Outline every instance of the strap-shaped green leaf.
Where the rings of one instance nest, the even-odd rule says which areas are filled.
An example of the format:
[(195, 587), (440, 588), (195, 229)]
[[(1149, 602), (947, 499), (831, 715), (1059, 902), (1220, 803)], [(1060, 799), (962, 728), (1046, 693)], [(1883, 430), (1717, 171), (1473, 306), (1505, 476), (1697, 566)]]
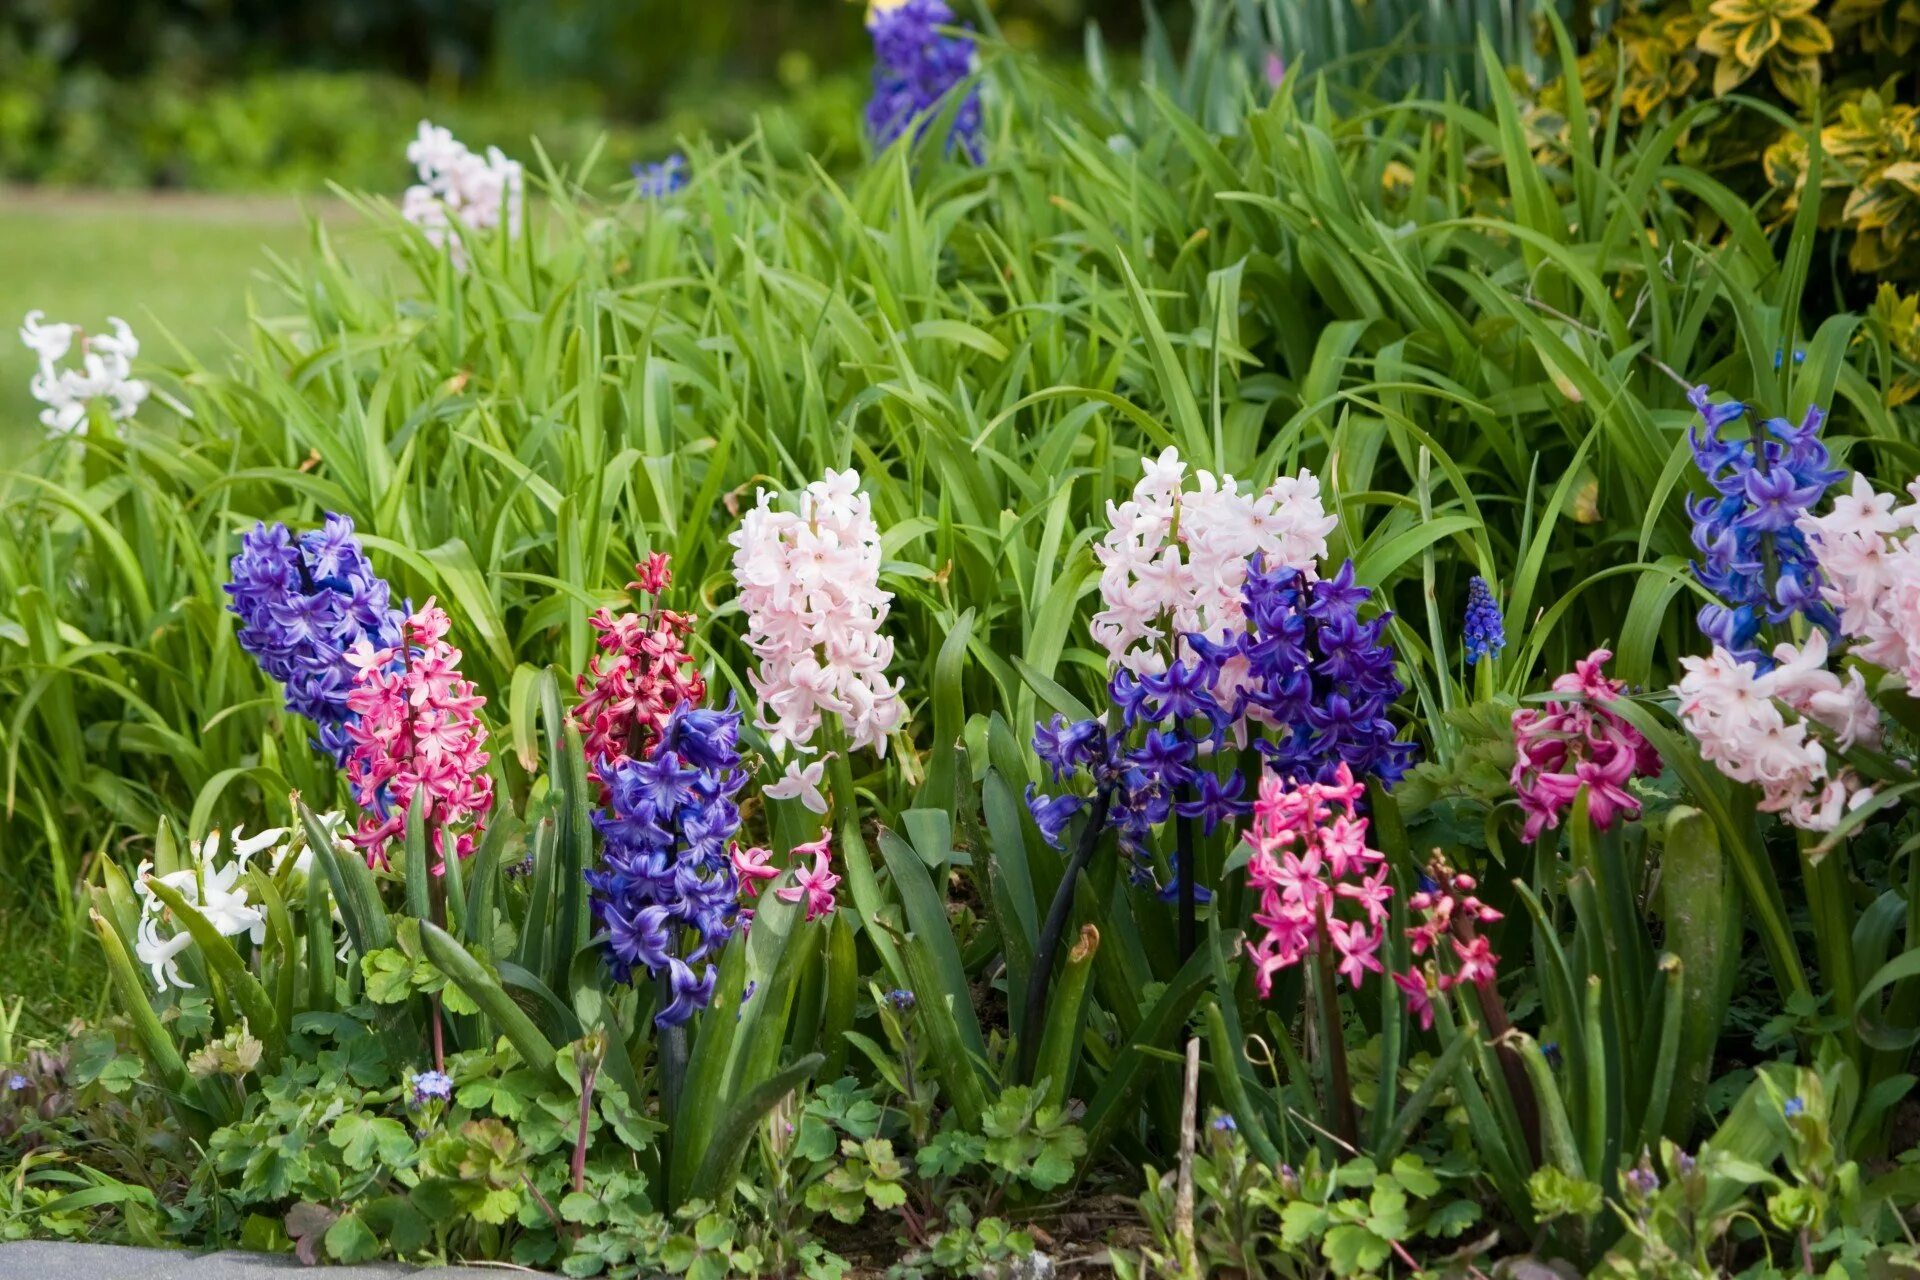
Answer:
[(422, 921), (420, 927), (421, 939), (429, 960), (491, 1019), (529, 1067), (544, 1076), (554, 1074), (556, 1050), (529, 1016), (512, 999), (498, 981), (450, 935), (429, 921)]
[(225, 986), (248, 1023), (251, 1033), (265, 1045), (264, 1061), (269, 1068), (276, 1063), (284, 1047), (284, 1033), (271, 996), (230, 941), (174, 887), (151, 875), (146, 881), (149, 891), (170, 910), (190, 935), (211, 970)]
[(325, 872), (357, 958), (393, 945), (392, 929), (371, 870), (358, 856), (342, 858), (337, 852), (331, 836), (315, 815), (302, 802), (299, 812), (314, 859)]
[(728, 1175), (743, 1153), (753, 1127), (784, 1097), (805, 1082), (824, 1061), (824, 1055), (814, 1053), (797, 1060), (758, 1085), (727, 1112), (706, 1148), (689, 1188), (689, 1199), (711, 1200), (726, 1183)]

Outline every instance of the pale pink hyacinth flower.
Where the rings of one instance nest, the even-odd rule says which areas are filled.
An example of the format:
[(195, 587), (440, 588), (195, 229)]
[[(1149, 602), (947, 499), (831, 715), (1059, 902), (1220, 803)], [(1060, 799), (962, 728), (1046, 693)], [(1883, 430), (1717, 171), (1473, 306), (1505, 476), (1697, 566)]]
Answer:
[(1602, 647), (1575, 663), (1575, 670), (1558, 677), (1550, 687), (1556, 692), (1580, 695), (1581, 700), (1551, 701), (1542, 708), (1519, 708), (1512, 716), (1516, 760), (1510, 780), (1525, 816), (1522, 837), (1530, 842), (1546, 829), (1555, 828), (1583, 785), (1588, 789), (1589, 815), (1597, 828), (1607, 829), (1617, 817), (1634, 818), (1640, 812), (1640, 802), (1626, 787), (1632, 778), (1656, 776), (1660, 767), (1659, 756), (1639, 731), (1605, 707), (1623, 694), (1625, 685), (1604, 675), (1604, 665), (1613, 655)]
[[(1148, 675), (1166, 669), (1172, 636), (1198, 632), (1217, 642), (1245, 626), (1241, 595), (1251, 560), (1258, 555), (1267, 571), (1290, 566), (1312, 578), (1337, 520), (1322, 507), (1319, 480), (1304, 468), (1296, 476), (1280, 476), (1265, 490), (1242, 493), (1235, 477), (1195, 471), (1191, 490), (1186, 487), (1187, 467), (1174, 448), (1142, 463), (1143, 474), (1125, 503), (1108, 503), (1109, 532), (1094, 551), (1101, 564), (1102, 607), (1089, 622), (1091, 636), (1108, 654), (1110, 664)], [(1244, 677), (1245, 659), (1231, 659), (1221, 678), (1222, 705), (1232, 705), (1235, 682)]]
[(509, 235), (519, 234), (524, 197), (524, 168), (492, 146), (481, 156), (454, 139), (449, 130), (422, 120), (415, 139), (407, 146), (407, 158), (416, 168), (420, 181), (405, 191), (400, 209), (404, 218), (422, 228), (430, 242), (449, 251), (457, 267), (465, 268), (466, 258), (459, 236), (452, 230), (456, 225), (474, 233), (488, 232), (504, 224)]
[(1260, 896), (1252, 921), (1265, 932), (1248, 946), (1256, 988), (1263, 999), (1271, 994), (1274, 975), (1325, 949), (1338, 955), (1337, 971), (1357, 988), (1368, 972), (1383, 972), (1379, 954), (1392, 893), (1383, 855), (1367, 845), (1368, 822), (1356, 809), (1365, 789), (1342, 763), (1333, 784), (1305, 783), (1290, 785), (1271, 773), (1263, 778), (1246, 839), (1251, 849), (1247, 870), (1248, 883)]
[[(1717, 645), (1710, 656), (1682, 658), (1685, 674), (1676, 688), (1681, 720), (1707, 760), (1729, 779), (1761, 788), (1760, 810), (1781, 813), (1791, 824), (1809, 831), (1832, 831), (1845, 813), (1866, 802), (1873, 794), (1850, 769), (1832, 769), (1824, 742), (1811, 729), (1823, 725), (1843, 751), (1856, 743), (1876, 747), (1880, 739), (1879, 719), (1859, 670), (1849, 671), (1845, 680), (1828, 668), (1828, 643), (1824, 632), (1815, 630), (1803, 646), (1782, 643), (1773, 651), (1777, 666), (1764, 673)], [(1782, 704), (1801, 717), (1790, 722), (1780, 709)]]
[(377, 649), (364, 639), (348, 656), (356, 669), (355, 684), (346, 701), (355, 718), (345, 726), (351, 745), (346, 768), (358, 803), (366, 812), (353, 839), (372, 866), (387, 865), (391, 842), (402, 838), (417, 792), (424, 790), (434, 849), (439, 856), (467, 857), (494, 799), (485, 730), (476, 713), (485, 702), (459, 670), (461, 653), (445, 642), (451, 619), (430, 599), (404, 623), (407, 646)]
[[(764, 489), (729, 541), (734, 548), (733, 569), (747, 623), (746, 643), (760, 661), (748, 676), (760, 707), (756, 722), (775, 752), (813, 753), (812, 740), (826, 717), (833, 716), (853, 748), (869, 747), (884, 756), (888, 735), (905, 721), (900, 682), (886, 678), (894, 643), (882, 632), (893, 594), (880, 587), (881, 539), (868, 496), (860, 491), (858, 472), (829, 470), (800, 493), (796, 511), (781, 510)], [(825, 804), (804, 770), (792, 770), (774, 787), (813, 806)]]
[(1899, 503), (1893, 494), (1876, 492), (1865, 477), (1855, 473), (1849, 492), (1837, 496), (1828, 515), (1803, 517), (1796, 523), (1808, 538), (1828, 585), (1823, 593), (1839, 614), (1840, 629), (1850, 639), (1849, 655), (1903, 676), (1910, 692), (1920, 691), (1920, 540), (1913, 532), (1920, 524), (1920, 479), (1907, 486), (1915, 502)]

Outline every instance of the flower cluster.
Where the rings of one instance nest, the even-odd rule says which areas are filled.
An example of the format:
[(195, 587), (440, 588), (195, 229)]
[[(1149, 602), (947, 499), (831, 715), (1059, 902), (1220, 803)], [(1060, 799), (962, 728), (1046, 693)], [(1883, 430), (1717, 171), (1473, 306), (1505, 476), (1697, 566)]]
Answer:
[(347, 652), (363, 642), (384, 650), (400, 644), (402, 613), (392, 607), (390, 585), (373, 571), (346, 516), (328, 513), (323, 526), (294, 538), (284, 524), (258, 524), (242, 537), (241, 549), (230, 561), (230, 607), (241, 619), (238, 641), (285, 690), (287, 708), (316, 723), (318, 745), (344, 766), (350, 746), (345, 727), (352, 716), (347, 702), (356, 674)]
[(1487, 657), (1499, 655), (1506, 643), (1502, 613), (1489, 585), (1481, 575), (1474, 575), (1470, 580), (1463, 627), (1463, 637), (1467, 662), (1472, 665)]
[[(605, 774), (624, 760), (643, 753), (681, 703), (698, 705), (705, 697), (706, 685), (683, 644), (694, 623), (694, 616), (659, 608), (616, 616), (604, 608), (591, 617), (601, 651), (590, 660), (588, 671), (575, 680), (580, 699), (570, 714), (582, 734), (592, 779), (601, 785), (603, 805), (609, 799)], [(627, 588), (656, 598), (672, 583), (668, 557), (656, 552), (636, 568), (636, 578)]]
[[(1219, 775), (1200, 762), (1221, 749), (1229, 729), (1250, 725), (1266, 730), (1254, 743), (1282, 777), (1331, 785), (1339, 778), (1378, 777), (1391, 787), (1411, 764), (1415, 745), (1398, 741), (1384, 710), (1404, 689), (1393, 673), (1394, 652), (1380, 640), (1387, 615), (1361, 623), (1357, 612), (1371, 593), (1355, 584), (1350, 562), (1329, 579), (1314, 580), (1290, 566), (1265, 571), (1257, 563), (1244, 577), (1240, 625), (1217, 642), (1197, 633), (1179, 637), (1186, 656), (1141, 677), (1122, 665), (1110, 677), (1109, 694), (1120, 718), (1117, 732), (1094, 719), (1070, 725), (1061, 715), (1035, 729), (1034, 748), (1057, 782), (1083, 768), (1110, 797), (1107, 820), (1133, 864), (1136, 884), (1151, 881), (1151, 832), (1174, 814), (1203, 820), (1207, 833), (1249, 811), (1242, 774)], [(1044, 837), (1057, 845), (1066, 824), (1084, 803), (1078, 796), (1045, 796), (1029, 787), (1028, 805)]]
[[(1407, 906), (1422, 917), (1406, 930), (1413, 956), (1433, 956), (1432, 962), (1392, 976), (1406, 997), (1410, 1013), (1419, 1019), (1423, 1030), (1431, 1028), (1433, 1020), (1432, 997), (1465, 982), (1491, 989), (1497, 978), (1498, 958), (1487, 939), (1477, 933), (1478, 924), (1501, 921), (1503, 914), (1473, 896), (1478, 883), (1469, 875), (1453, 872), (1437, 854), (1422, 879), (1420, 890), (1409, 897)], [(1450, 971), (1439, 967), (1443, 939), (1447, 942), (1456, 965)]]
[[(1393, 891), (1384, 855), (1367, 845), (1368, 821), (1356, 808), (1366, 789), (1342, 762), (1331, 783), (1308, 781), (1290, 785), (1272, 773), (1263, 778), (1246, 839), (1251, 851), (1247, 869), (1248, 885), (1260, 895), (1252, 922), (1266, 932), (1248, 947), (1256, 989), (1263, 998), (1270, 995), (1274, 974), (1328, 949), (1339, 956), (1337, 971), (1357, 988), (1368, 972), (1383, 972), (1379, 955)], [(1343, 915), (1343, 901), (1352, 908)]]
[(448, 249), (457, 264), (465, 264), (464, 250), (455, 226), (471, 232), (486, 232), (504, 224), (509, 235), (518, 235), (522, 215), (524, 176), (521, 164), (507, 158), (497, 147), (490, 147), (482, 157), (454, 139), (449, 130), (422, 120), (416, 138), (407, 147), (407, 160), (416, 167), (420, 181), (404, 192), (401, 215), (424, 230), (431, 244)]
[(884, 755), (888, 733), (901, 724), (905, 713), (899, 694), (902, 682), (889, 683), (886, 674), (894, 643), (881, 632), (893, 595), (879, 586), (881, 543), (868, 496), (860, 492), (858, 472), (829, 470), (801, 493), (797, 513), (774, 508), (772, 494), (762, 490), (729, 542), (735, 547), (733, 567), (747, 621), (747, 643), (760, 662), (748, 676), (761, 707), (758, 724), (777, 753), (790, 746), (805, 753), (825, 714), (835, 715), (854, 747), (869, 746)]
[[(964, 34), (941, 32), (956, 25), (955, 16), (944, 0), (895, 0), (891, 3), (873, 5), (867, 23), (875, 49), (872, 95), (866, 109), (866, 123), (877, 147), (886, 147), (911, 129), (917, 136), (943, 107), (946, 96), (973, 73), (975, 49), (969, 23)], [(979, 89), (972, 88), (957, 108), (948, 140), (976, 162), (981, 158), (982, 113)]]
[[(117, 422), (131, 418), (150, 392), (146, 382), (131, 377), (131, 361), (139, 352), (139, 343), (123, 319), (109, 317), (114, 334), (85, 335), (76, 324), (42, 324), (43, 311), (35, 310), (26, 313), (20, 333), (21, 340), (37, 357), (37, 370), (29, 385), (32, 396), (47, 407), (39, 415), (50, 436), (86, 434), (88, 405), (95, 400), (108, 400), (110, 417)], [(78, 339), (81, 360), (78, 368), (61, 366)]]
[(1820, 569), (1797, 522), (1843, 473), (1829, 467), (1829, 454), (1819, 435), (1824, 415), (1812, 406), (1797, 427), (1778, 417), (1764, 421), (1765, 434), (1742, 440), (1722, 440), (1720, 430), (1746, 416), (1746, 406), (1738, 402), (1710, 403), (1706, 387), (1696, 387), (1689, 395), (1704, 425), (1689, 435), (1696, 464), (1715, 494), (1690, 501), (1694, 544), (1702, 557), (1693, 564), (1697, 579), (1725, 603), (1702, 606), (1698, 618), (1700, 629), (1715, 645), (1763, 668), (1770, 661), (1757, 642), (1763, 623), (1781, 624), (1796, 614), (1832, 633), (1835, 615), (1823, 599)]
[(1143, 474), (1126, 502), (1108, 505), (1110, 530), (1095, 552), (1101, 564), (1102, 609), (1090, 621), (1091, 637), (1108, 653), (1110, 662), (1142, 674), (1163, 669), (1169, 657), (1161, 641), (1194, 632), (1218, 641), (1243, 626), (1243, 589), (1249, 565), (1256, 555), (1269, 568), (1293, 568), (1309, 575), (1327, 549), (1326, 538), (1337, 522), (1322, 507), (1318, 479), (1303, 469), (1297, 477), (1281, 477), (1264, 491), (1242, 494), (1234, 477), (1196, 471), (1194, 490), (1184, 488), (1186, 465), (1172, 448), (1143, 463)]
[(213, 830), (192, 853), (190, 866), (155, 877), (150, 859), (141, 861), (134, 879), (142, 910), (134, 948), (138, 960), (150, 968), (157, 990), (192, 988), (179, 972), (176, 959), (193, 941), (185, 929), (163, 934), (162, 927), (168, 918), (166, 909), (148, 883), (155, 879), (179, 893), (224, 937), (246, 935), (255, 946), (265, 941), (266, 911), (249, 900), (250, 889), (242, 882), (251, 859), (265, 850), (272, 850), (270, 869), (276, 872), (290, 850), (285, 827), (270, 829), (249, 837), (236, 827), (231, 836), (231, 859), (221, 864), (223, 833)]
[[(1832, 731), (1842, 751), (1858, 742), (1873, 747), (1879, 742), (1878, 711), (1869, 699), (1862, 674), (1854, 669), (1844, 681), (1827, 667), (1828, 647), (1824, 633), (1815, 630), (1803, 647), (1785, 643), (1775, 647), (1775, 665), (1765, 671), (1717, 646), (1710, 656), (1682, 658), (1685, 675), (1676, 688), (1682, 722), (1699, 744), (1702, 756), (1730, 778), (1762, 788), (1761, 811), (1783, 813), (1791, 824), (1811, 831), (1831, 831), (1846, 812), (1872, 796), (1849, 769), (1831, 770), (1825, 746), (1810, 730), (1816, 723)], [(1789, 724), (1778, 704), (1783, 704), (1800, 717)]]
[(1806, 535), (1828, 584), (1826, 598), (1838, 611), (1838, 625), (1851, 642), (1850, 655), (1902, 675), (1910, 691), (1920, 691), (1920, 540), (1911, 532), (1920, 525), (1920, 480), (1908, 487), (1915, 502), (1897, 505), (1894, 494), (1876, 493), (1865, 477), (1855, 474), (1850, 490), (1837, 498), (1827, 516), (1803, 516), (1797, 526)]
[(643, 757), (620, 760), (608, 772), (610, 805), (593, 819), (605, 842), (601, 866), (586, 873), (597, 923), (607, 931), (608, 965), (618, 981), (630, 982), (636, 966), (666, 977), (669, 997), (654, 1017), (661, 1027), (683, 1024), (710, 1001), (716, 975), (710, 962), (698, 973), (693, 967), (720, 948), (740, 924), (740, 883), (730, 845), (741, 821), (733, 797), (745, 783), (738, 750), (739, 713), (732, 706), (716, 711), (681, 703)]
[(675, 152), (657, 162), (633, 164), (631, 171), (636, 183), (636, 194), (643, 199), (656, 200), (663, 199), (684, 189), (689, 181), (688, 164), (685, 155)]
[(486, 732), (476, 713), (485, 702), (459, 670), (461, 654), (444, 640), (451, 624), (447, 615), (431, 599), (403, 623), (405, 645), (378, 646), (363, 638), (347, 656), (356, 670), (354, 686), (347, 696), (349, 753), (344, 764), (357, 801), (366, 812), (353, 839), (371, 865), (386, 865), (392, 840), (402, 838), (418, 794), (425, 797), (421, 820), (427, 821), (438, 858), (470, 856), (476, 834), (494, 803), (493, 779), (487, 772)]
[(1625, 788), (1633, 777), (1654, 777), (1661, 767), (1658, 755), (1639, 731), (1605, 707), (1624, 693), (1625, 684), (1604, 675), (1604, 665), (1613, 655), (1603, 648), (1576, 662), (1574, 671), (1556, 678), (1551, 687), (1554, 692), (1578, 695), (1579, 700), (1549, 701), (1544, 708), (1524, 708), (1514, 711), (1512, 721), (1516, 758), (1510, 781), (1525, 815), (1523, 838), (1532, 841), (1545, 829), (1555, 828), (1583, 785), (1588, 789), (1589, 813), (1596, 826), (1607, 829), (1617, 815), (1631, 819), (1639, 814), (1640, 801)]

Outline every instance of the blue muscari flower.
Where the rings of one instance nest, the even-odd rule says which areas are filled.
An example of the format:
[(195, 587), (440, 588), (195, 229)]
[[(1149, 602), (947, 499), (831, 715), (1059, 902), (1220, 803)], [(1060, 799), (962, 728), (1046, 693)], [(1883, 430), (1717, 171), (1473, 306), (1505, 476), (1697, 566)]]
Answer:
[(1468, 664), (1473, 665), (1483, 658), (1496, 655), (1503, 650), (1506, 642), (1501, 611), (1489, 585), (1479, 574), (1470, 579), (1463, 629), (1463, 638)]
[(242, 620), (237, 639), (268, 675), (285, 687), (286, 708), (315, 722), (317, 744), (343, 765), (350, 747), (344, 727), (351, 717), (346, 701), (355, 673), (345, 655), (363, 639), (380, 649), (401, 645), (404, 611), (394, 608), (390, 585), (373, 571), (346, 516), (328, 513), (322, 526), (294, 537), (283, 523), (260, 523), (242, 536), (240, 552), (230, 560), (229, 607)]
[(1804, 1113), (1806, 1107), (1803, 1100), (1800, 1096), (1796, 1095), (1788, 1098), (1783, 1105), (1783, 1115), (1788, 1118), (1798, 1117)]
[(657, 162), (633, 164), (631, 171), (636, 182), (637, 194), (644, 199), (660, 200), (683, 190), (689, 182), (689, 168), (685, 156), (676, 152)]
[(597, 924), (604, 930), (609, 968), (618, 981), (630, 982), (637, 967), (668, 978), (668, 1001), (654, 1016), (660, 1026), (680, 1025), (711, 1001), (715, 966), (704, 962), (733, 934), (738, 922), (738, 881), (727, 849), (741, 822), (734, 798), (746, 781), (738, 757), (739, 713), (731, 702), (719, 711), (680, 706), (643, 757), (614, 764), (608, 777), (609, 808), (593, 817), (605, 845), (600, 865), (586, 873)]
[[(946, 96), (974, 72), (974, 42), (969, 24), (965, 34), (945, 34), (937, 28), (956, 26), (954, 14), (943, 0), (905, 0), (886, 9), (877, 9), (867, 22), (876, 51), (872, 95), (866, 109), (866, 123), (877, 147), (885, 147), (910, 130), (917, 136), (944, 107)], [(955, 112), (947, 146), (956, 146), (976, 163), (981, 157), (980, 136), (982, 113), (978, 87), (969, 89)]]
[(1227, 1112), (1215, 1116), (1211, 1123), (1211, 1127), (1215, 1132), (1231, 1133), (1237, 1131), (1237, 1124), (1233, 1116)]
[(1797, 614), (1832, 634), (1838, 621), (1820, 593), (1823, 582), (1814, 554), (1796, 523), (1844, 473), (1829, 466), (1830, 456), (1820, 437), (1823, 413), (1812, 406), (1798, 427), (1778, 418), (1768, 419), (1751, 439), (1722, 440), (1720, 430), (1746, 416), (1746, 406), (1738, 402), (1710, 403), (1705, 386), (1688, 393), (1704, 424), (1688, 437), (1697, 467), (1715, 492), (1689, 501), (1694, 545), (1700, 554), (1693, 564), (1697, 579), (1721, 601), (1701, 607), (1697, 624), (1710, 641), (1765, 669), (1772, 665), (1759, 639), (1763, 625), (1784, 623)]
[(910, 1011), (917, 1006), (917, 998), (912, 991), (904, 989), (894, 989), (885, 993), (884, 998), (893, 1009), (900, 1012)]
[(413, 1075), (411, 1079), (412, 1101), (415, 1106), (424, 1106), (430, 1101), (446, 1101), (452, 1098), (453, 1082), (448, 1075), (435, 1069)]
[(30, 1083), (25, 1076), (15, 1072), (9, 1076), (7, 1082), (7, 1088), (9, 1092), (19, 1092), (25, 1090)]

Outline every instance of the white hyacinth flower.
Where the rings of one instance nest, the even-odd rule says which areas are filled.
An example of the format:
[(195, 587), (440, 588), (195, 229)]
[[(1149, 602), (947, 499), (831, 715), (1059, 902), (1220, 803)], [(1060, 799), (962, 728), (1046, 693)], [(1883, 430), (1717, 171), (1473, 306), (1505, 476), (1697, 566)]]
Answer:
[(488, 232), (504, 225), (509, 235), (517, 234), (521, 224), (524, 189), (524, 168), (493, 146), (482, 157), (454, 139), (449, 130), (422, 120), (416, 137), (407, 148), (408, 161), (415, 166), (420, 181), (405, 191), (400, 205), (403, 218), (422, 228), (431, 244), (447, 250), (458, 268), (466, 267), (465, 251), (456, 227), (475, 233)]
[[(110, 416), (117, 422), (132, 418), (149, 394), (148, 384), (131, 376), (131, 361), (138, 355), (139, 343), (126, 322), (110, 316), (111, 333), (89, 335), (73, 324), (42, 324), (44, 313), (36, 309), (27, 313), (19, 333), (23, 344), (36, 354), (37, 369), (29, 384), (32, 395), (46, 406), (39, 418), (51, 437), (86, 433), (89, 405), (95, 401), (107, 402)], [(64, 364), (78, 343), (79, 365)]]

